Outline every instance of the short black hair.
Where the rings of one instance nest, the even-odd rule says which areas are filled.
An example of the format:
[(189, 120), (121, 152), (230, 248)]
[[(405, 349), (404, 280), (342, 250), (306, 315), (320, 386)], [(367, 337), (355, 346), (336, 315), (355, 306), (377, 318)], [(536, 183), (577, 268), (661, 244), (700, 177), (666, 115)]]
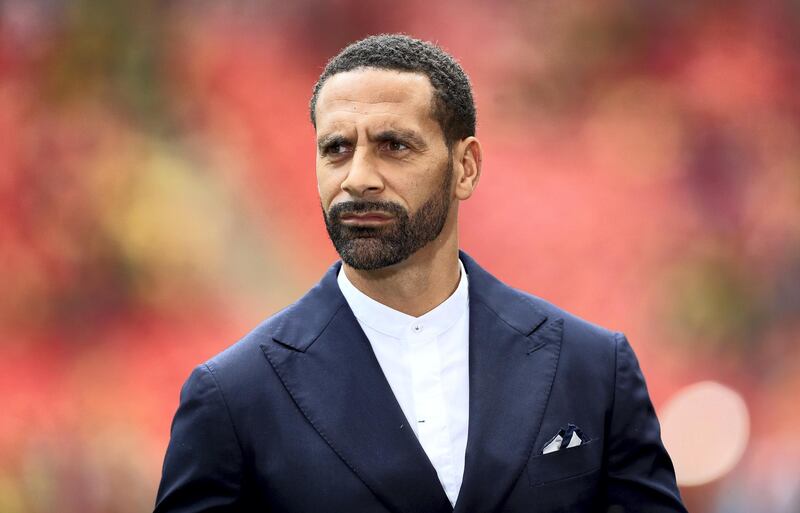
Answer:
[(310, 115), (312, 123), (316, 129), (316, 116), (315, 111), (319, 93), (326, 80), (336, 74), (362, 68), (372, 68), (422, 73), (429, 79), (434, 89), (432, 111), (432, 115), (442, 129), (447, 146), (451, 147), (453, 143), (464, 138), (475, 135), (476, 115), (471, 86), (468, 77), (455, 59), (436, 44), (420, 40), (401, 34), (381, 34), (371, 36), (348, 45), (328, 62), (314, 87), (310, 103)]

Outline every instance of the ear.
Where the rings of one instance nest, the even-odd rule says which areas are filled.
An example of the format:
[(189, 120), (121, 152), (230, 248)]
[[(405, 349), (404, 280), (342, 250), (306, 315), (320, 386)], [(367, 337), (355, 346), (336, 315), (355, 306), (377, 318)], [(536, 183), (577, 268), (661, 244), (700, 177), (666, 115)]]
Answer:
[(480, 143), (476, 137), (470, 136), (458, 142), (454, 150), (455, 195), (458, 200), (467, 200), (473, 193), (480, 177), (482, 161), (482, 151)]

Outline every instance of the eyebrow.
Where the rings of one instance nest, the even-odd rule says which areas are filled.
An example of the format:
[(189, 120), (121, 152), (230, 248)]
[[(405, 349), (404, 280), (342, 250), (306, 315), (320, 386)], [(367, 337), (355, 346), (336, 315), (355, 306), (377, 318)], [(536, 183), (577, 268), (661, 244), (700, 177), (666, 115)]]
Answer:
[(333, 134), (328, 134), (319, 138), (317, 144), (320, 152), (331, 145), (336, 143), (341, 144), (348, 142), (348, 140), (345, 136), (335, 133), (331, 133)]
[(402, 129), (387, 129), (379, 132), (373, 136), (373, 139), (379, 141), (393, 141), (398, 140), (404, 142), (406, 142), (420, 150), (427, 149), (428, 146), (422, 137), (412, 130)]

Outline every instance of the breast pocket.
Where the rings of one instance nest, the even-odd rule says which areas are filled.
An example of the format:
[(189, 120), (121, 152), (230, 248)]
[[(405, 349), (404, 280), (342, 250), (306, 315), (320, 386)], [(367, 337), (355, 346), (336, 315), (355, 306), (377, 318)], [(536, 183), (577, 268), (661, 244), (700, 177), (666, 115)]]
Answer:
[(528, 462), (527, 470), (530, 486), (538, 486), (590, 473), (599, 469), (602, 465), (603, 445), (601, 439), (595, 439), (576, 447), (563, 449), (543, 455), (541, 454), (532, 457)]

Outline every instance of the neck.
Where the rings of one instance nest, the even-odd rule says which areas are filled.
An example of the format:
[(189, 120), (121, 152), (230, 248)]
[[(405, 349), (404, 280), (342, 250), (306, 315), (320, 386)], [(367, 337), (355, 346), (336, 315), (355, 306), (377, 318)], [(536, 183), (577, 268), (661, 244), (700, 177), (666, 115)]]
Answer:
[(430, 311), (443, 302), (455, 291), (459, 282), (458, 243), (455, 226), (446, 226), (438, 238), (425, 246), (400, 263), (377, 270), (357, 270), (343, 263), (343, 271), (354, 286), (369, 297), (391, 308), (412, 316), (418, 317)]

